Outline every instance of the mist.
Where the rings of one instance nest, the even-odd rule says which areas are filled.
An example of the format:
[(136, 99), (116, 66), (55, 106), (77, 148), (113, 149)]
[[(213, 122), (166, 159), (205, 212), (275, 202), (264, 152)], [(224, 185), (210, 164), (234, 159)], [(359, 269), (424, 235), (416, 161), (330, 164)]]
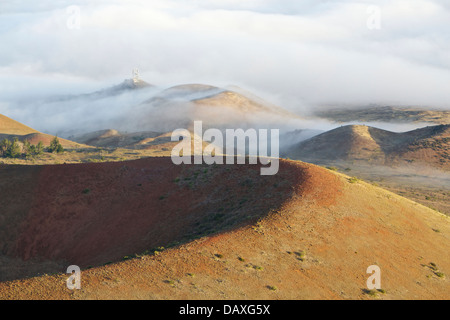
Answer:
[[(434, 108), (450, 109), (450, 71), (450, 7), (446, 1), (430, 0), (405, 1), (401, 0), (370, 2), (366, 1), (288, 1), (258, 0), (242, 2), (234, 1), (177, 1), (173, 0), (129, 1), (63, 1), (42, 1), (38, 2), (10, 1), (0, 3), (0, 113), (44, 132), (58, 134), (112, 128), (132, 131), (121, 120), (130, 118), (130, 113), (156, 93), (150, 90), (136, 91), (94, 101), (79, 98), (49, 102), (50, 97), (89, 93), (121, 83), (135, 67), (140, 69), (142, 79), (162, 89), (185, 83), (203, 83), (223, 88), (236, 85), (299, 116), (310, 113), (320, 105), (377, 104), (421, 105)], [(289, 124), (293, 129), (307, 128), (325, 130), (333, 125), (306, 121)], [(175, 120), (184, 116), (180, 111), (163, 111), (166, 116)], [(155, 118), (145, 130), (158, 130), (159, 121)]]

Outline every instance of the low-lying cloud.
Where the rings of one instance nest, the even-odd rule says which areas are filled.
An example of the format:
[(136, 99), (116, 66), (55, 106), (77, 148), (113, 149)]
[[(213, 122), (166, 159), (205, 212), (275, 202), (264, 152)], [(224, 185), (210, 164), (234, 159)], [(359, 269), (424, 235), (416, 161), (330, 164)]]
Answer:
[(63, 110), (70, 105), (51, 105), (35, 114), (36, 106), (31, 101), (55, 94), (76, 94), (90, 92), (119, 83), (129, 77), (132, 68), (138, 67), (144, 80), (163, 87), (183, 83), (204, 83), (219, 86), (234, 84), (254, 92), (272, 102), (294, 112), (305, 113), (320, 104), (357, 104), (384, 103), (449, 108), (450, 56), (450, 5), (445, 1), (433, 0), (335, 1), (215, 0), (181, 1), (177, 0), (125, 1), (63, 1), (54, 2), (4, 1), (0, 4), (0, 112), (30, 125), (40, 122), (39, 130), (52, 129), (51, 121), (62, 121), (69, 126), (71, 122), (83, 121), (98, 122), (109, 112), (117, 112), (118, 107), (94, 106), (89, 114), (80, 113), (78, 118), (65, 119)]

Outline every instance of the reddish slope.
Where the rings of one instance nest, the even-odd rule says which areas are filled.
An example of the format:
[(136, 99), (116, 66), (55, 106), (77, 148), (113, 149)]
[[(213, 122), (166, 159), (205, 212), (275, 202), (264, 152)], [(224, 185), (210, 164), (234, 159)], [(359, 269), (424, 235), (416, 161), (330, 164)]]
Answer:
[[(207, 168), (199, 166), (174, 166), (167, 157), (123, 163), (61, 166), (28, 169), (32, 171), (21, 178), (36, 181), (37, 194), (33, 197), (27, 216), (20, 225), (17, 237), (10, 240), (10, 254), (28, 258), (33, 256), (67, 260), (66, 264), (98, 263), (171, 241), (185, 241), (199, 236), (203, 237), (157, 255), (83, 271), (82, 290), (71, 292), (65, 286), (66, 275), (49, 276), (0, 284), (0, 298), (64, 298), (95, 299), (110, 298), (169, 299), (303, 299), (326, 298), (330, 299), (369, 298), (365, 293), (368, 265), (378, 265), (382, 271), (382, 287), (388, 292), (380, 298), (393, 299), (448, 299), (450, 295), (448, 280), (450, 272), (450, 227), (449, 218), (408, 200), (362, 182), (350, 183), (346, 177), (312, 165), (291, 161), (281, 161), (278, 176), (261, 177), (257, 166), (220, 166)], [(219, 230), (226, 231), (210, 236), (206, 236)], [(84, 188), (90, 188), (90, 193), (83, 194)], [(439, 279), (438, 272), (447, 275)], [(438, 267), (433, 271), (431, 261)], [(9, 209), (11, 204), (3, 203)]]
[[(214, 169), (201, 166), (174, 166), (169, 158), (152, 158), (138, 161), (114, 163), (46, 166), (34, 168), (38, 175), (34, 194), (24, 201), (31, 203), (31, 208), (20, 224), (20, 232), (7, 242), (0, 245), (8, 249), (7, 254), (25, 259), (42, 258), (73, 263), (84, 267), (119, 260), (126, 255), (142, 252), (160, 246), (165, 246), (176, 241), (183, 241), (239, 224), (244, 220), (258, 218), (267, 213), (270, 208), (279, 206), (290, 194), (290, 188), (295, 183), (294, 176), (282, 174), (272, 177), (260, 177), (258, 166), (236, 166), (230, 173), (224, 165)], [(4, 215), (8, 216), (14, 213), (8, 209), (14, 206), (6, 203)], [(260, 200), (260, 195), (268, 195)], [(246, 188), (250, 183), (252, 188)]]
[[(21, 136), (20, 139), (23, 143), (23, 141), (28, 141), (32, 144), (37, 144), (40, 142), (42, 142), (44, 146), (49, 146), (51, 142), (55, 137), (55, 136), (50, 135), (42, 133), (33, 133), (23, 136)], [(68, 140), (57, 137), (61, 145), (65, 148), (66, 148), (88, 147), (87, 146)]]

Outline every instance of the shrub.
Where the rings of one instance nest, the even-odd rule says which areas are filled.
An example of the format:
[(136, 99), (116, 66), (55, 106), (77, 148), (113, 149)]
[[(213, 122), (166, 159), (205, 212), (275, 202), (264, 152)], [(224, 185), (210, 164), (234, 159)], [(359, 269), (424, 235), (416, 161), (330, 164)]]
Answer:
[(353, 177), (349, 179), (350, 184), (351, 183), (355, 183), (359, 181), (359, 179), (355, 177)]
[(298, 252), (294, 252), (297, 257), (298, 257), (297, 259), (301, 261), (303, 261), (305, 257), (305, 255), (306, 255), (304, 251), (300, 251)]
[(3, 157), (12, 158), (16, 158), (20, 156), (21, 154), (21, 148), (20, 146), (17, 138), (13, 138), (15, 139), (12, 141), (5, 139), (0, 142), (0, 155)]
[(56, 135), (55, 137), (51, 142), (49, 147), (48, 148), (48, 152), (53, 153), (60, 153), (64, 152), (64, 149), (60, 143), (58, 138)]
[(14, 158), (16, 158), (20, 156), (21, 154), (21, 149), (17, 138), (14, 138), (14, 139), (9, 148), (7, 152), (7, 157)]
[(22, 149), (17, 138), (12, 141), (5, 139), (0, 142), (0, 156), (10, 158), (17, 158), (23, 155), (25, 158), (29, 158), (33, 156), (42, 154), (44, 148), (42, 142), (40, 142), (36, 145), (31, 145), (29, 141), (25, 140), (23, 143)]
[(2, 157), (6, 157), (8, 153), (8, 151), (11, 145), (11, 141), (7, 139), (3, 139), (0, 143), (0, 154)]
[(43, 143), (41, 141), (35, 146), (35, 150), (34, 151), (36, 155), (41, 155), (43, 153), (44, 149)]
[(374, 289), (370, 290), (366, 289), (363, 289), (364, 293), (365, 293), (372, 297), (376, 297), (379, 292), (378, 290)]
[(176, 285), (174, 284), (176, 283), (172, 280), (164, 280), (164, 282), (172, 286)]
[(29, 141), (25, 140), (23, 143), (23, 147), (22, 150), (24, 154), (25, 157), (27, 158), (31, 156), (32, 156), (32, 147)]

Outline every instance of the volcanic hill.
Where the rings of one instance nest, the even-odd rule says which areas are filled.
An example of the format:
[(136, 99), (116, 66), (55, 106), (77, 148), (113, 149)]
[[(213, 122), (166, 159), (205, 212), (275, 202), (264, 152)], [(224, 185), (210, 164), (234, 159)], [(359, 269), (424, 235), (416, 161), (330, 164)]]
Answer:
[(194, 120), (202, 120), (205, 127), (224, 128), (237, 127), (247, 128), (252, 127), (274, 127), (301, 119), (300, 117), (253, 95), (247, 95), (236, 88), (232, 90), (201, 84), (185, 84), (165, 89), (137, 107), (135, 112), (136, 116), (133, 120), (137, 128), (153, 128), (157, 131), (165, 132), (180, 128), (188, 128)]
[[(449, 299), (450, 249), (450, 224), (449, 217), (387, 191), (317, 166), (296, 161), (281, 160), (278, 175), (261, 177), (258, 165), (211, 166), (201, 165), (174, 165), (169, 158), (149, 158), (127, 162), (45, 166), (20, 166), (0, 167), (1, 220), (0, 241), (3, 280), (15, 280), (0, 283), (0, 299), (317, 299)], [(82, 290), (70, 291), (66, 286), (66, 268), (74, 263), (82, 268)], [(366, 288), (367, 268), (372, 265), (380, 266), (383, 292), (370, 292)], [(25, 275), (57, 273), (24, 279)]]
[(416, 164), (431, 166), (446, 170), (450, 170), (450, 125), (442, 125), (426, 127), (407, 132), (398, 133), (361, 125), (349, 125), (337, 128), (315, 136), (292, 147), (286, 154), (289, 158), (307, 161), (321, 161), (340, 160), (349, 161), (358, 160), (380, 165)]
[[(12, 140), (15, 138), (22, 142), (28, 141), (32, 144), (37, 144), (40, 142), (42, 142), (44, 146), (48, 146), (54, 137), (54, 136), (48, 134), (42, 133), (12, 119), (0, 114), (0, 140), (7, 139)], [(80, 144), (75, 142), (60, 138), (58, 138), (62, 146), (66, 148), (75, 148), (84, 147)]]

